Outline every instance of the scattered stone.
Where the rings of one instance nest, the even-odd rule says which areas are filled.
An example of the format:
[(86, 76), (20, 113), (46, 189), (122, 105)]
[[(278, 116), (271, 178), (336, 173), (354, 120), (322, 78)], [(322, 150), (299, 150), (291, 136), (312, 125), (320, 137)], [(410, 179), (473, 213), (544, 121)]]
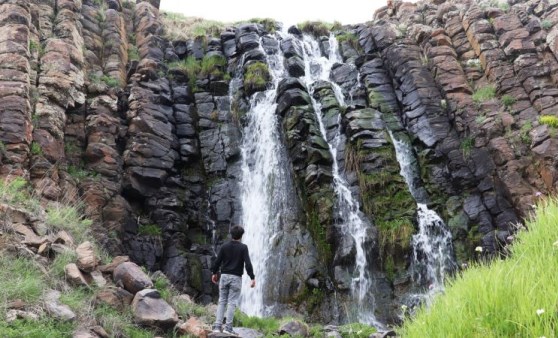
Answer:
[(179, 334), (187, 335), (188, 334), (201, 338), (207, 338), (210, 331), (206, 328), (204, 323), (197, 318), (192, 316), (187, 321), (182, 323), (178, 323), (176, 328)]
[(35, 321), (39, 319), (38, 315), (32, 312), (19, 310), (15, 309), (10, 309), (6, 314), (6, 322), (8, 322), (9, 323), (19, 319), (22, 319)]
[(131, 303), (133, 299), (133, 295), (124, 289), (120, 288), (110, 287), (106, 287), (98, 292), (96, 296), (97, 300), (109, 305), (114, 308), (122, 310), (126, 309)]
[(98, 270), (104, 273), (113, 273), (116, 267), (123, 263), (128, 262), (130, 261), (129, 256), (118, 256), (113, 259), (111, 263), (104, 265), (99, 266)]
[(92, 244), (88, 241), (86, 241), (78, 246), (76, 249), (76, 252), (78, 256), (77, 261), (77, 265), (79, 269), (86, 272), (90, 272), (94, 270), (98, 263), (98, 258), (96, 257), (94, 248)]
[(24, 240), (21, 242), (24, 244), (35, 247), (38, 247), (46, 241), (46, 239), (42, 238), (35, 234), (33, 230), (22, 224), (18, 223), (12, 223), (12, 228), (18, 233), (24, 236)]
[(294, 320), (286, 323), (281, 326), (278, 331), (279, 335), (287, 334), (291, 336), (300, 336), (305, 337), (309, 335), (309, 330), (308, 326), (300, 321), (296, 320)]
[(98, 336), (102, 338), (107, 338), (111, 337), (109, 335), (103, 327), (99, 326), (95, 326), (91, 328), (91, 331), (95, 333)]
[(64, 271), (65, 269), (65, 272), (66, 280), (70, 283), (76, 286), (88, 286), (89, 284), (86, 279), (85, 277), (75, 263), (71, 263), (67, 265), (66, 265)]
[(66, 321), (72, 321), (76, 319), (76, 315), (67, 305), (58, 303), (58, 299), (60, 298), (60, 292), (55, 290), (50, 290), (45, 294), (44, 300), (45, 306), (50, 315), (58, 319)]
[(172, 327), (178, 322), (178, 317), (175, 311), (164, 299), (160, 298), (160, 295), (158, 291), (154, 289), (146, 289), (137, 292), (132, 303), (132, 310), (135, 322), (140, 325), (151, 326), (156, 326), (165, 329)]
[(395, 331), (389, 330), (390, 331), (385, 331), (377, 332), (373, 334), (372, 334), (370, 338), (379, 338), (392, 337), (396, 337), (396, 335)]
[(58, 232), (54, 241), (52, 242), (58, 244), (63, 244), (69, 246), (73, 246), (74, 244), (72, 237), (65, 231), (63, 230)]
[(153, 286), (151, 279), (143, 272), (139, 266), (132, 262), (124, 262), (114, 269), (113, 276), (114, 281), (117, 285), (121, 285), (127, 290), (135, 294), (137, 292), (144, 289), (149, 288)]
[(39, 255), (46, 256), (48, 255), (50, 247), (51, 244), (49, 242), (45, 242), (39, 246), (39, 248), (37, 252)]
[(99, 336), (97, 334), (93, 333), (89, 330), (85, 329), (81, 329), (77, 331), (72, 335), (72, 338), (99, 338)]
[(12, 301), (7, 304), (7, 309), (11, 309), (22, 310), (26, 307), (26, 303), (20, 299), (17, 299)]
[(100, 271), (96, 270), (90, 273), (91, 278), (92, 278), (94, 283), (99, 287), (104, 287), (107, 283), (106, 279), (104, 278), (102, 273)]

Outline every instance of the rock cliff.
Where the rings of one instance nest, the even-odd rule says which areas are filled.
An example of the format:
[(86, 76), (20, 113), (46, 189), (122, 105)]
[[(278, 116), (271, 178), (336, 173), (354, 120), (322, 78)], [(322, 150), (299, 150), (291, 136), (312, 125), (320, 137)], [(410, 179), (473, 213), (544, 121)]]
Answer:
[(322, 137), (311, 101), (321, 104), (326, 131), (341, 127), (345, 143), (337, 157), (352, 191), (372, 225), (366, 244), (377, 286), (376, 313), (380, 321), (396, 321), (399, 301), (414, 288), (411, 274), (412, 234), (416, 232), (416, 203), (400, 173), (393, 141), (409, 143), (414, 150), (416, 201), (427, 204), (441, 215), (451, 231), (457, 264), (500, 254), (512, 240), (516, 225), (529, 215), (538, 195), (555, 193), (558, 179), (556, 161), (558, 150), (556, 101), (558, 97), (558, 4), (548, 0), (510, 1), (502, 6), (491, 2), (436, 0), (407, 3), (396, 1), (376, 12), (369, 23), (331, 28), (337, 38), (343, 62), (333, 66), (330, 78), (349, 100), (342, 106), (329, 82), (315, 83), (311, 91), (298, 78), (304, 75), (304, 59), (296, 40), (312, 33), (326, 56), (329, 45), (329, 31), (291, 29), (277, 40), (269, 35), (279, 28), (275, 23), (259, 22), (234, 25), (212, 35), (198, 34), (190, 39), (170, 38), (156, 0), (131, 2), (118, 0), (0, 0), (0, 176), (21, 176), (31, 182), (37, 194), (47, 200), (82, 200), (87, 216), (94, 220), (99, 240), (115, 254), (125, 254), (151, 271), (162, 270), (173, 284), (205, 304), (215, 300), (216, 288), (211, 284), (209, 267), (216, 248), (225, 240), (230, 226), (241, 222), (241, 147), (252, 98), (270, 86), (266, 54), (282, 54), (289, 75), (277, 87), (278, 129), (291, 179), (289, 214), (282, 215), (279, 236), (273, 238), (273, 255), (282, 257), (268, 277), (282, 282), (266, 291), (266, 302), (293, 307), (320, 321), (344, 320), (345, 314), (329, 310), (337, 305), (335, 294), (347, 295), (346, 278), (339, 271), (354, 260), (354, 247), (336, 226), (332, 158), (327, 146), (331, 136)]

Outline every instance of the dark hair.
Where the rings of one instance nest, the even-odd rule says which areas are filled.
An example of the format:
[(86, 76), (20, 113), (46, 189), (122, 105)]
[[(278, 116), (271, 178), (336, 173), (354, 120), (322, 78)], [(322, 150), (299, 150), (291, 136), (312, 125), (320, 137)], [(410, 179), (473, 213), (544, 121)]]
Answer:
[(244, 233), (244, 229), (241, 226), (237, 225), (231, 228), (230, 232), (233, 240), (237, 240), (241, 239)]

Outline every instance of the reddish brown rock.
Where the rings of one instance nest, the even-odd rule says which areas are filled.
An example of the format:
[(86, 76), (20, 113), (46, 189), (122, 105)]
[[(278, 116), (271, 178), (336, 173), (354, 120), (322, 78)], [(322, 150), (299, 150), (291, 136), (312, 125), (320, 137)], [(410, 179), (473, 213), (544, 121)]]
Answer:
[(117, 266), (113, 273), (113, 278), (114, 282), (118, 285), (122, 285), (125, 289), (135, 294), (137, 292), (144, 289), (149, 288), (153, 286), (151, 279), (145, 274), (139, 266), (134, 263), (130, 262), (125, 262)]
[(134, 315), (134, 320), (138, 325), (155, 326), (165, 328), (172, 328), (178, 321), (178, 317), (174, 309), (164, 300), (160, 296), (159, 291), (152, 289), (144, 289), (136, 294), (132, 303), (132, 311)]
[(79, 269), (86, 272), (90, 272), (94, 270), (97, 265), (99, 261), (96, 255), (95, 250), (92, 244), (88, 240), (78, 246), (76, 249), (77, 257), (77, 265)]

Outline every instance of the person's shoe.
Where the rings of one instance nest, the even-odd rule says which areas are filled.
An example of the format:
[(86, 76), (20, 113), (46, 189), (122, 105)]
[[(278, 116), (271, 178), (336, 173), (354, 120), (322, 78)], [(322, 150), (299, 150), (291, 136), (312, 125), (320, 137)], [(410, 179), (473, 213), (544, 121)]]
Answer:
[(237, 336), (238, 338), (238, 334), (234, 331), (232, 327), (229, 327), (225, 326), (224, 330), (223, 328), (223, 333), (225, 333), (230, 335)]
[(212, 330), (215, 333), (221, 333), (222, 329), (219, 325), (213, 325)]

